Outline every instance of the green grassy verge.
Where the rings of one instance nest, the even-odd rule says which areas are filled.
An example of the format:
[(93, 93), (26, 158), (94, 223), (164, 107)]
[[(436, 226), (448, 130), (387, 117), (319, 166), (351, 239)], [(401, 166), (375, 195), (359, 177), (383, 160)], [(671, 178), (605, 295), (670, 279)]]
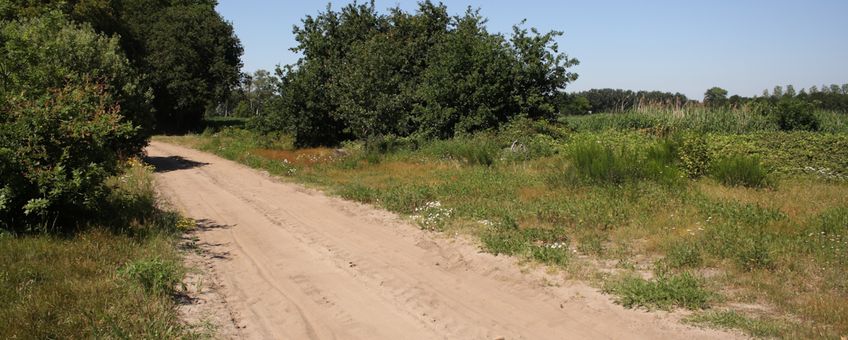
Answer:
[(175, 291), (183, 273), (181, 258), (176, 247), (181, 219), (177, 214), (161, 211), (155, 207), (150, 168), (132, 161), (124, 175), (112, 179), (111, 184), (116, 189), (110, 200), (110, 209), (105, 210), (102, 222), (89, 226), (72, 235), (38, 235), (16, 236), (0, 233), (0, 338), (11, 339), (128, 338), (146, 338), (155, 339), (196, 337), (180, 322), (175, 309)]
[[(601, 132), (574, 132), (558, 126), (510, 126), (496, 133), (439, 141), (400, 139), (345, 144), (342, 151), (322, 148), (294, 150), (287, 136), (261, 136), (245, 130), (229, 129), (197, 135), (158, 138), (214, 153), (353, 200), (373, 204), (408, 216), (424, 229), (463, 233), (479, 237), (482, 249), (491, 253), (510, 255), (564, 269), (574, 277), (590, 280), (616, 296), (619, 302), (632, 307), (710, 309), (730, 306), (734, 303), (758, 305), (782, 317), (778, 337), (825, 338), (848, 334), (848, 257), (848, 231), (844, 228), (848, 214), (848, 184), (841, 175), (848, 172), (845, 154), (831, 152), (810, 157), (784, 152), (786, 145), (805, 142), (812, 150), (833, 150), (848, 141), (846, 134), (775, 132), (739, 135), (711, 134), (668, 134), (651, 131), (608, 130)], [(804, 166), (829, 168), (833, 173), (803, 172)], [(722, 165), (723, 156), (737, 155), (742, 161)], [(659, 273), (651, 281), (639, 278), (647, 272)]]

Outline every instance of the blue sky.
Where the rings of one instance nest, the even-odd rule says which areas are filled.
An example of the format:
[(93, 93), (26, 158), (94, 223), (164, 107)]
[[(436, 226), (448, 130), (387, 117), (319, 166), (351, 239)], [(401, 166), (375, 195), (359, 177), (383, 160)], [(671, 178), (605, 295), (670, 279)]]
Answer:
[[(705, 90), (713, 86), (721, 86), (733, 94), (752, 96), (776, 85), (792, 84), (798, 89), (815, 85), (848, 83), (848, 0), (792, 1), (717, 0), (711, 1), (551, 1), (533, 0), (511, 1), (449, 0), (444, 2), (452, 14), (460, 14), (469, 6), (481, 9), (481, 13), (489, 19), (489, 32), (511, 32), (511, 26), (527, 18), (527, 24), (543, 31), (558, 30), (566, 32), (559, 40), (560, 49), (581, 62), (574, 70), (581, 77), (568, 87), (568, 91), (607, 87), (681, 92), (694, 99), (701, 99)], [(219, 0), (218, 11), (232, 23), (245, 48), (244, 70), (249, 72), (262, 68), (272, 70), (276, 65), (293, 63), (299, 57), (288, 49), (296, 45), (291, 29), (307, 14), (316, 14), (328, 5), (322, 1)], [(416, 0), (375, 1), (381, 11), (397, 5), (406, 10), (415, 10)], [(350, 1), (333, 1), (333, 8), (338, 9)]]

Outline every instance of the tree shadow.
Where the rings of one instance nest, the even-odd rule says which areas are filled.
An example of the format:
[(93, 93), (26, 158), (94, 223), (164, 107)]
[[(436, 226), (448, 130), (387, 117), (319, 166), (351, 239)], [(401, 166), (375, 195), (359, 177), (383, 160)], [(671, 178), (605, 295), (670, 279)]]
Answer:
[(156, 173), (162, 173), (180, 170), (190, 169), (208, 165), (208, 163), (194, 161), (178, 156), (168, 156), (164, 157), (152, 156), (144, 157), (145, 162), (154, 166)]

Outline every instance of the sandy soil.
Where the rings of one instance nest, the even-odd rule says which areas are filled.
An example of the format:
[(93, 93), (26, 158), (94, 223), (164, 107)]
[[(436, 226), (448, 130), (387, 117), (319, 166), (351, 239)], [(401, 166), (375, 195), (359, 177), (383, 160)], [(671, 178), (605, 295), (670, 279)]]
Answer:
[(160, 194), (186, 215), (200, 221), (201, 226), (193, 236), (203, 255), (199, 261), (211, 287), (189, 301), (188, 314), (207, 313), (220, 322), (219, 335), (224, 338), (307, 339), (728, 339), (739, 335), (690, 327), (677, 322), (674, 314), (628, 310), (612, 303), (609, 297), (588, 286), (518, 264), (515, 259), (482, 253), (478, 245), (461, 237), (423, 231), (388, 212), (328, 196), (297, 185), (276, 180), (263, 173), (207, 153), (154, 141), (147, 150), (149, 161), (157, 167), (156, 180)]

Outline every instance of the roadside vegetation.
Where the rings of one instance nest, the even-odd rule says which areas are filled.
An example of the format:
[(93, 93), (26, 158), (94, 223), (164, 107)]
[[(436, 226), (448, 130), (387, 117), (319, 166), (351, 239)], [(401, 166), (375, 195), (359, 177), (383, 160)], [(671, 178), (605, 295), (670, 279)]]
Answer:
[(193, 223), (158, 207), (152, 183), (152, 169), (140, 162), (143, 149), (153, 131), (178, 131), (197, 127), (205, 108), (237, 81), (241, 48), (229, 25), (214, 11), (215, 1), (176, 2), (122, 1), (0, 1), (0, 225), (0, 337), (6, 339), (124, 338), (178, 338), (198, 336), (180, 322), (175, 307), (184, 270), (177, 244), (182, 227)]
[(291, 134), (264, 134), (239, 127), (209, 128), (203, 134), (156, 138), (204, 150), (354, 200), (404, 214), (424, 229), (478, 236), (483, 250), (559, 267), (574, 277), (594, 282), (625, 306), (636, 308), (693, 310), (692, 322), (709, 326), (739, 328), (753, 336), (804, 337), (835, 337), (848, 331), (846, 312), (848, 255), (848, 203), (848, 162), (843, 151), (848, 147), (847, 134), (800, 131), (757, 131), (745, 134), (729, 132), (661, 131), (613, 126), (602, 130), (581, 131), (567, 124), (521, 119), (495, 130), (443, 140), (392, 137), (345, 143), (335, 148), (296, 148)]

